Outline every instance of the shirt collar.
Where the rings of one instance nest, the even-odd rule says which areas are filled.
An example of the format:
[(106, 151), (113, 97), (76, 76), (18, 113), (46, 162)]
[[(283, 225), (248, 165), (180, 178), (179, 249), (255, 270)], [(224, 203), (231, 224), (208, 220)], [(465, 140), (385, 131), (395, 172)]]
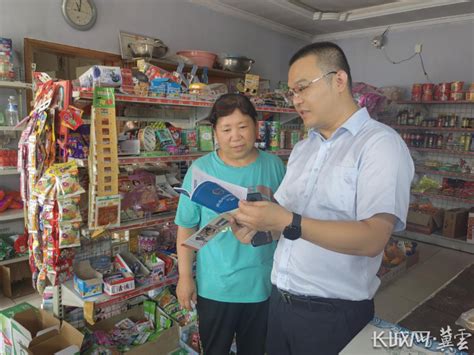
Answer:
[[(332, 136), (333, 137), (338, 136), (341, 128), (350, 132), (354, 137), (358, 133), (363, 125), (370, 117), (365, 107), (358, 110), (354, 113), (345, 121), (343, 125), (340, 126)], [(309, 136), (313, 138), (315, 137), (319, 137), (324, 140), (326, 140), (322, 136), (318, 130), (312, 128), (309, 131)]]
[(370, 117), (365, 107), (358, 109), (348, 120), (347, 119), (341, 127), (341, 128), (345, 128), (347, 130), (354, 136), (358, 133), (363, 125)]

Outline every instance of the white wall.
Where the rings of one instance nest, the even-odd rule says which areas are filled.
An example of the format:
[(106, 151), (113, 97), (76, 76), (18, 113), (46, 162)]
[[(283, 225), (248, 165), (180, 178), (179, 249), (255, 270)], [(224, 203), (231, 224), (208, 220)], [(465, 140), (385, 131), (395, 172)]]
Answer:
[(240, 53), (256, 60), (253, 71), (272, 81), (273, 86), (279, 80), (287, 80), (287, 63), (292, 54), (306, 43), (302, 41), (241, 20), (226, 16), (183, 0), (95, 0), (98, 12), (97, 22), (91, 30), (84, 32), (78, 31), (68, 26), (61, 14), (61, 0), (0, 0), (0, 37), (12, 38), (16, 49), (22, 52), (23, 38), (26, 37), (115, 53), (120, 53), (118, 37), (119, 30), (161, 38), (170, 48), (170, 53), (185, 49), (201, 49), (215, 52)]
[[(470, 22), (442, 24), (421, 28), (389, 31), (387, 36), (386, 51), (394, 62), (408, 57), (414, 53), (415, 44), (419, 43), (423, 44), (422, 54), (426, 70), (432, 83), (457, 81), (474, 82), (474, 23)], [(362, 81), (377, 86), (400, 86), (408, 88), (414, 83), (423, 83), (427, 81), (422, 71), (420, 60), (418, 56), (409, 61), (396, 65), (392, 64), (385, 59), (382, 51), (372, 46), (371, 41), (374, 35), (361, 38), (354, 38), (334, 41), (345, 51), (349, 61), (354, 81)]]

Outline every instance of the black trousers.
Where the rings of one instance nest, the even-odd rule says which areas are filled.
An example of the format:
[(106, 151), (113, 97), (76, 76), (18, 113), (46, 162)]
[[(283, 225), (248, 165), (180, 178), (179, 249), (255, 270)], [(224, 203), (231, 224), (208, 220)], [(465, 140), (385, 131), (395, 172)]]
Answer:
[(270, 300), (270, 304), (266, 350), (269, 355), (292, 355), (321, 354), (325, 355), (338, 354), (350, 341), (374, 317), (374, 305), (373, 300), (359, 301), (351, 301), (313, 297), (300, 297), (282, 293), (274, 285)]
[(267, 330), (267, 325), (269, 304), (269, 300), (257, 303), (230, 303), (215, 301), (198, 296), (197, 303), (197, 308), (199, 319), (199, 332), (204, 355), (228, 355), (235, 335), (236, 336), (237, 350), (239, 355), (263, 355), (265, 352), (265, 342)]

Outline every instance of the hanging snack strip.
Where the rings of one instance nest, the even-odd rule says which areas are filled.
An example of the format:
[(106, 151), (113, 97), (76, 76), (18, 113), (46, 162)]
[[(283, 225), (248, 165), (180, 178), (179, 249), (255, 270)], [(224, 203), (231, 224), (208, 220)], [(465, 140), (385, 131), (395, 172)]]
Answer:
[(35, 94), (34, 107), (27, 119), (27, 127), (22, 133), (19, 145), (19, 153), (18, 166), (21, 173), (21, 195), (27, 209), (27, 218), (28, 240), (30, 256), (30, 266), (33, 277), (33, 285), (41, 294), (46, 286), (46, 279), (48, 275), (51, 282), (55, 285), (66, 280), (72, 276), (72, 264), (75, 250), (69, 248), (80, 246), (80, 227), (82, 220), (78, 208), (81, 193), (85, 192), (79, 183), (78, 168), (75, 162), (54, 164), (57, 158), (57, 153), (56, 131), (59, 127), (55, 123), (59, 109), (64, 104), (55, 96), (59, 89), (60, 85), (44, 77), (45, 81), (37, 81), (38, 89)]

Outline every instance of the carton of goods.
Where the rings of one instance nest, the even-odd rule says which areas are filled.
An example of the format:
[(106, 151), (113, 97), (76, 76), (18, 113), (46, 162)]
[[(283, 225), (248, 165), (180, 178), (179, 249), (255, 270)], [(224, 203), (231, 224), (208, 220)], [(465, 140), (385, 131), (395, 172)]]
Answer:
[[(178, 333), (178, 328), (176, 325), (172, 326), (170, 322), (164, 327), (154, 325), (154, 329), (148, 329), (142, 330), (148, 326), (150, 319), (149, 308), (145, 314), (143, 307), (135, 307), (123, 313), (101, 321), (97, 322), (91, 329), (93, 333), (91, 338), (86, 340), (83, 349), (85, 355), (99, 353), (99, 349), (98, 342), (94, 340), (107, 338), (111, 344), (106, 347), (109, 354), (146, 355), (164, 355), (168, 354), (178, 347), (179, 338)], [(155, 320), (162, 318), (162, 313), (156, 307)], [(114, 339), (121, 340), (117, 345), (114, 341)]]
[(135, 289), (135, 284), (134, 275), (128, 272), (124, 273), (119, 271), (110, 274), (104, 275), (104, 292), (109, 295), (114, 295), (130, 291)]
[(468, 220), (467, 237), (466, 241), (469, 243), (470, 243), (474, 244), (474, 208), (471, 208), (469, 211), (468, 216)]
[(134, 275), (136, 283), (141, 286), (150, 284), (152, 280), (150, 270), (137, 258), (132, 254), (128, 252), (123, 252), (115, 255), (114, 265), (116, 269), (124, 273), (130, 273)]
[(28, 303), (21, 303), (14, 306), (0, 311), (0, 354), (10, 355), (14, 354), (13, 345), (12, 320), (15, 314), (20, 313), (26, 310), (35, 308)]
[(425, 234), (432, 234), (436, 230), (443, 226), (444, 210), (436, 208), (431, 205), (427, 204), (411, 204), (407, 217), (407, 230), (408, 230)]
[(101, 274), (93, 269), (88, 260), (85, 260), (80, 262), (74, 266), (74, 288), (79, 294), (83, 298), (91, 297), (98, 295), (102, 293), (102, 287), (103, 283)]
[(119, 67), (106, 66), (94, 65), (79, 77), (80, 86), (84, 88), (101, 87), (120, 87), (122, 84), (122, 75), (121, 68)]
[(469, 210), (465, 208), (456, 208), (454, 209), (446, 210), (445, 212), (442, 235), (449, 238), (465, 239), (467, 228)]

